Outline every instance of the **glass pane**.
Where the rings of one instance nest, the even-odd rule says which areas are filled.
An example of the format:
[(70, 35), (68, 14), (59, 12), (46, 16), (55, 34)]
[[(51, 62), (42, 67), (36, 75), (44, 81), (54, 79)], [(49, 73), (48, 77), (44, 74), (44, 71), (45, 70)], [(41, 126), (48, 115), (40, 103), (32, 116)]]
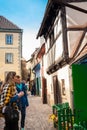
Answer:
[(9, 54), (6, 54), (6, 63), (12, 63), (13, 55), (11, 53), (7, 53)]
[(13, 42), (13, 36), (11, 35), (6, 35), (6, 44), (12, 44)]

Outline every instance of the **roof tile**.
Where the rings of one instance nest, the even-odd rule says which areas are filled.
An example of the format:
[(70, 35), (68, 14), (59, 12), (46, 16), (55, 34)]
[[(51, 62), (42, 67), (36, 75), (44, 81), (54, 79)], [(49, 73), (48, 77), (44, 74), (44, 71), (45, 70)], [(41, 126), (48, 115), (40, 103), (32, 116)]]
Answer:
[(16, 25), (4, 17), (2, 16), (0, 16), (0, 29), (19, 29), (17, 30), (21, 29)]

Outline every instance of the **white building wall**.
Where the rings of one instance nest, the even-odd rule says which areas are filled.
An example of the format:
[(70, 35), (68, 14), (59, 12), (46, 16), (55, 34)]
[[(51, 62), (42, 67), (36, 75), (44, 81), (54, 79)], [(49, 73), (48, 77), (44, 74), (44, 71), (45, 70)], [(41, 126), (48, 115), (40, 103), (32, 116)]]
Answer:
[[(67, 23), (67, 27), (70, 28), (75, 28), (77, 29), (81, 28), (79, 29), (83, 28), (87, 28), (87, 13), (85, 13), (78, 11), (77, 10), (66, 7), (66, 11)], [(77, 48), (82, 36), (84, 32), (84, 30), (79, 30), (75, 31), (77, 30), (70, 31), (72, 30), (68, 31), (67, 35), (68, 39), (68, 43), (69, 57), (71, 58), (73, 57), (73, 53), (76, 51), (76, 47)], [(73, 5), (81, 8), (87, 10), (87, 2), (77, 2), (76, 4), (76, 2), (71, 5)], [(87, 44), (87, 34), (86, 34), (82, 43), (80, 46), (78, 53), (79, 53), (81, 49), (82, 49), (85, 44)]]
[[(71, 68), (70, 70), (69, 65), (66, 66), (60, 69), (51, 75), (48, 75), (47, 78), (47, 88), (48, 92), (47, 90), (48, 94), (47, 92), (48, 96), (48, 104), (50, 104), (52, 106), (54, 103), (54, 91), (53, 80), (53, 76), (57, 75), (60, 88), (61, 92), (62, 102), (69, 102), (69, 103), (72, 108), (73, 103), (72, 105), (72, 100), (73, 96), (72, 93), (73, 91), (71, 77)], [(65, 95), (62, 95), (62, 81), (61, 83), (62, 79), (64, 79), (65, 83)]]
[[(87, 13), (84, 13), (80, 11), (78, 11), (74, 9), (72, 9), (68, 7), (66, 7), (67, 21), (67, 27), (73, 27), (71, 26), (78, 27), (83, 27), (87, 26)], [(87, 10), (87, 2), (79, 2), (75, 3), (77, 2), (73, 3), (75, 2), (71, 3), (73, 5), (81, 8)]]
[[(71, 88), (70, 83), (69, 79), (70, 81), (70, 72), (68, 64), (67, 66), (66, 66), (62, 68), (58, 71), (58, 77), (59, 83), (61, 87), (62, 103), (63, 102), (69, 102), (69, 104), (71, 104), (71, 100), (69, 99), (71, 99), (70, 94)], [(61, 82), (63, 78), (65, 82), (65, 95), (62, 94), (62, 83)]]
[[(44, 53), (43, 58), (43, 59), (42, 58), (40, 62), (41, 68), (40, 73), (41, 81), (42, 81), (43, 75), (45, 79), (46, 78), (47, 79), (46, 66), (46, 55)], [(43, 85), (42, 82), (41, 83), (40, 94), (41, 98), (42, 96), (42, 89)], [(42, 60), (43, 60), (43, 67), (42, 64)]]

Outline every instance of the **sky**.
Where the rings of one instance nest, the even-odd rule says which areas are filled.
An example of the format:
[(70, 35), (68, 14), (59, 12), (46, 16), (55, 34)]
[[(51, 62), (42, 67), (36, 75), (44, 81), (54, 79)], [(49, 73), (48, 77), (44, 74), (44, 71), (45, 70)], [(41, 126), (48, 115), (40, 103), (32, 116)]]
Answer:
[(46, 7), (48, 0), (0, 0), (0, 15), (5, 17), (12, 22), (22, 29), (23, 29), (23, 34), (22, 47), (23, 45), (22, 49), (23, 59), (24, 57), (27, 61), (28, 60), (30, 59), (32, 54), (35, 50), (35, 48), (39, 47), (40, 43), (39, 39), (36, 39), (36, 37), (40, 28), (42, 20), (43, 20), (44, 15)]

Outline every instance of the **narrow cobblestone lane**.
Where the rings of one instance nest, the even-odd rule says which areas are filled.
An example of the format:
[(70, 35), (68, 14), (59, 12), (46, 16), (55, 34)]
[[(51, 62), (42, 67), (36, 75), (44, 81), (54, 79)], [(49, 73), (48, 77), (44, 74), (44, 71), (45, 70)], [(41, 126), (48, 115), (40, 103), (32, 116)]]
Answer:
[(26, 124), (26, 130), (55, 130), (53, 127), (53, 123), (48, 120), (49, 119), (49, 115), (53, 112), (52, 111), (51, 107), (46, 104), (42, 104), (41, 99), (41, 97), (31, 96), (29, 96), (29, 99), (30, 105), (27, 109), (27, 113)]
[[(28, 108), (27, 107), (27, 111), (26, 114), (27, 112), (26, 119), (25, 130), (55, 130), (54, 126), (53, 128), (53, 123), (51, 122), (49, 122), (49, 115), (52, 114), (52, 109), (49, 105), (45, 104), (42, 104), (41, 97), (34, 96), (30, 96), (29, 94), (29, 104), (30, 104)], [(4, 124), (4, 120), (3, 118), (1, 119), (0, 117), (0, 130), (3, 130)]]

